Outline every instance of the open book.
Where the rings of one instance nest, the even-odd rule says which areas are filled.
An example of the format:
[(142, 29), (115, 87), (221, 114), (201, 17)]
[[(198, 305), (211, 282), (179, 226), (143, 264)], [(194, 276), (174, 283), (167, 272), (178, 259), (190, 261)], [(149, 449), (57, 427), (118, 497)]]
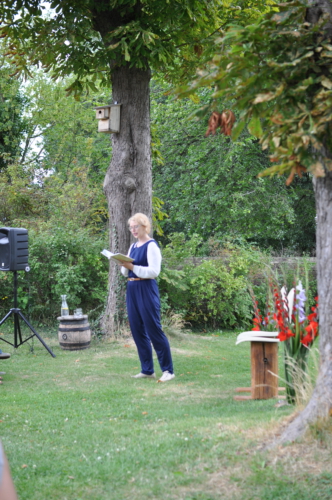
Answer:
[(109, 259), (120, 261), (132, 262), (135, 260), (132, 258), (127, 256), (120, 253), (118, 253), (114, 254), (109, 251), (105, 249), (100, 253), (105, 256)]

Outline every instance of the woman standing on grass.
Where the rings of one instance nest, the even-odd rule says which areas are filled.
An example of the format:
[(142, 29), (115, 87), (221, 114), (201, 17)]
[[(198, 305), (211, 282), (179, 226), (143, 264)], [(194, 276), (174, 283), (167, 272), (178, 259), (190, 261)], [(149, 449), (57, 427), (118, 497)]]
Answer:
[(141, 372), (132, 378), (155, 378), (152, 353), (151, 342), (155, 350), (163, 373), (158, 382), (167, 382), (174, 378), (172, 359), (168, 340), (162, 329), (160, 321), (160, 303), (158, 287), (155, 278), (159, 275), (161, 267), (161, 255), (159, 247), (154, 239), (150, 238), (149, 234), (151, 227), (150, 221), (145, 214), (137, 213), (128, 220), (129, 229), (137, 240), (130, 248), (128, 254), (135, 261), (131, 262), (122, 262), (121, 273), (128, 278), (126, 299), (129, 321), (132, 334), (137, 347), (141, 365)]

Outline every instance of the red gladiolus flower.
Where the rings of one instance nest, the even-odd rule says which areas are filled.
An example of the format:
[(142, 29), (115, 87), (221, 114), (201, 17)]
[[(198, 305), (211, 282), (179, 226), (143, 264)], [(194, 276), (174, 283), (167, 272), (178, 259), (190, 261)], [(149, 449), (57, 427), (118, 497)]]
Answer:
[(284, 331), (280, 331), (277, 337), (278, 337), (281, 342), (284, 341), (286, 341), (288, 337), (286, 332)]
[(286, 336), (283, 332), (278, 333), (278, 337), (277, 335), (278, 338), (281, 342), (286, 340), (287, 337)]
[(288, 328), (287, 330), (286, 328), (282, 330), (281, 329), (278, 335), (278, 337), (280, 341), (284, 341), (290, 338), (295, 336), (295, 332), (294, 334), (291, 329)]
[(254, 326), (252, 329), (252, 331), (260, 331), (262, 328), (262, 316), (260, 315), (260, 311), (257, 306), (258, 302), (254, 300), (253, 302), (254, 306), (254, 310), (255, 316), (253, 319)]
[(315, 321), (311, 321), (308, 326), (305, 327), (305, 331), (309, 334), (312, 335), (313, 338), (317, 336), (318, 328), (318, 323)]
[(308, 347), (310, 343), (311, 344), (313, 340), (313, 339), (310, 333), (309, 333), (301, 340), (302, 344)]

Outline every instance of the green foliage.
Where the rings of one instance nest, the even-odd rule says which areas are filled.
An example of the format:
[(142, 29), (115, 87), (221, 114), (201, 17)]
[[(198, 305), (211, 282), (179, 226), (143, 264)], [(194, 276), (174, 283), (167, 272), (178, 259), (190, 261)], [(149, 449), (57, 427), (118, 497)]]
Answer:
[(106, 171), (108, 167), (111, 150), (110, 136), (98, 133), (94, 107), (103, 102), (105, 97), (101, 92), (88, 97), (84, 95), (79, 103), (72, 97), (65, 97), (66, 82), (53, 82), (36, 70), (33, 80), (29, 81), (22, 90), (26, 104), (24, 114), (28, 122), (25, 134), (21, 135), (22, 143), (22, 153), (19, 158), (11, 160), (5, 171), (0, 172), (0, 220), (3, 225), (22, 226), (28, 229), (38, 227), (45, 219), (55, 225), (61, 225), (67, 229), (69, 224), (73, 227), (88, 227), (95, 231), (104, 230), (108, 220), (107, 205), (101, 186)]
[[(88, 231), (78, 228), (74, 230), (62, 231), (64, 229), (32, 235), (31, 254), (31, 274), (36, 286), (32, 287), (32, 295), (35, 299), (35, 305), (36, 311), (39, 305), (42, 312), (53, 304), (53, 311), (57, 305), (55, 299), (62, 294), (67, 294), (68, 303), (72, 309), (84, 305), (86, 311), (104, 303), (107, 287), (107, 264), (100, 254), (101, 248), (105, 243), (104, 237), (99, 241), (91, 237)], [(49, 290), (49, 295), (45, 294), (43, 290)]]
[(187, 259), (194, 258), (198, 254), (200, 245), (202, 244), (203, 239), (198, 234), (194, 234), (189, 238), (183, 233), (174, 233), (169, 236), (169, 241), (163, 250), (163, 257), (169, 266), (173, 267), (178, 265)]
[(167, 215), (162, 209), (164, 202), (161, 200), (156, 196), (152, 196), (152, 214), (153, 228), (156, 232), (158, 235), (162, 235), (163, 233), (162, 229), (160, 225), (160, 221), (161, 221), (168, 217)]
[[(181, 66), (180, 47), (188, 68), (192, 71), (200, 57), (197, 53), (205, 50), (203, 45), (196, 53), (192, 44), (204, 41), (220, 26), (220, 2), (216, 0), (195, 0), (167, 2), (152, 0), (143, 3), (118, 1), (112, 2), (71, 2), (70, 6), (58, 0), (51, 1), (52, 13), (42, 14), (46, 7), (40, 2), (34, 2), (33, 9), (30, 0), (20, 2), (2, 2), (0, 14), (5, 21), (2, 27), (2, 33), (8, 42), (8, 55), (17, 66), (18, 71), (28, 72), (26, 61), (27, 54), (32, 63), (42, 62), (45, 69), (52, 72), (56, 78), (74, 74), (78, 78), (67, 89), (79, 94), (84, 89), (95, 90), (96, 84), (109, 85), (110, 61), (113, 68), (127, 63), (138, 68), (145, 68), (149, 65), (162, 70), (171, 62), (170, 73)], [(24, 15), (16, 15), (24, 8)]]
[(45, 214), (45, 210), (47, 206), (47, 199), (44, 191), (41, 186), (33, 182), (35, 170), (31, 167), (26, 167), (19, 163), (9, 163), (6, 169), (0, 173), (0, 225), (5, 226), (24, 227), (28, 220), (34, 221)]
[[(214, 97), (232, 98), (236, 106), (240, 111), (238, 126), (234, 129), (233, 138), (237, 138), (244, 122), (248, 122), (249, 132), (259, 138), (263, 149), (269, 149), (271, 160), (281, 163), (265, 170), (265, 174), (290, 173), (289, 183), (296, 172), (301, 173), (301, 165), (317, 176), (324, 175), (324, 167), (331, 171), (332, 163), (322, 149), (323, 145), (331, 149), (332, 97), (331, 53), (332, 47), (325, 34), (326, 18), (322, 15), (319, 22), (311, 24), (305, 17), (308, 5), (300, 1), (295, 1), (279, 4), (277, 11), (265, 14), (260, 20), (245, 27), (232, 25), (218, 41), (219, 49), (209, 70), (201, 73), (198, 79), (186, 93), (190, 95), (197, 87), (212, 84), (216, 85)], [(321, 150), (321, 157), (317, 157), (316, 150)]]
[(89, 168), (89, 175), (95, 182), (102, 183), (109, 164), (112, 148), (109, 134), (98, 133), (98, 125), (95, 116), (95, 107), (109, 102), (109, 96), (106, 97), (105, 92), (92, 92), (88, 95), (82, 94), (79, 103), (71, 96), (66, 97), (65, 90), (73, 78), (54, 82), (37, 69), (24, 87), (23, 91), (29, 105), (25, 112), (29, 117), (29, 128), (26, 136), (24, 158), (35, 166), (47, 171), (61, 173), (65, 179), (69, 169), (79, 167)]
[[(79, 306), (94, 319), (91, 311), (96, 310), (99, 315), (106, 300), (107, 289), (108, 261), (100, 255), (100, 251), (108, 244), (107, 232), (104, 225), (107, 220), (105, 201), (101, 199), (100, 188), (89, 174), (89, 168), (76, 166), (75, 168), (60, 171), (36, 182), (38, 169), (15, 163), (9, 165), (5, 171), (0, 174), (0, 215), (1, 225), (27, 228), (29, 233), (29, 257), (30, 273), (19, 273), (19, 284), (18, 295), (19, 307), (28, 312), (32, 319), (51, 324), (59, 314), (60, 294), (67, 294), (69, 306), (73, 309)], [(3, 314), (12, 306), (12, 273), (0, 273), (1, 302), (0, 307)]]
[(93, 232), (104, 231), (107, 218), (107, 212), (105, 200), (101, 196), (100, 187), (90, 178), (88, 168), (79, 167), (69, 170), (63, 177), (63, 173), (55, 174), (43, 179), (38, 183), (34, 182), (39, 169), (28, 168), (19, 164), (10, 164), (0, 176), (0, 223), (5, 226), (25, 227), (29, 229), (37, 229), (47, 221), (48, 227), (60, 227), (64, 230), (84, 227)]
[[(78, 227), (69, 229), (43, 226), (39, 232), (29, 230), (29, 264), (31, 269), (30, 273), (18, 273), (19, 279), (18, 299), (20, 308), (24, 311), (28, 305), (28, 311), (31, 318), (47, 324), (54, 324), (56, 317), (60, 315), (61, 301), (61, 294), (67, 294), (68, 303), (70, 310), (81, 306), (86, 314), (98, 307), (99, 313), (103, 312), (100, 308), (106, 300), (108, 272), (107, 260), (101, 256), (100, 252), (106, 243), (104, 237), (97, 239), (86, 229)], [(3, 313), (12, 306), (12, 273), (0, 273), (2, 299), (0, 306)]]
[[(256, 247), (244, 244), (242, 246), (227, 242), (222, 245), (218, 240), (210, 239), (207, 246), (198, 235), (188, 238), (182, 233), (173, 233), (169, 239), (167, 244), (163, 249), (163, 264), (159, 282), (164, 311), (171, 310), (182, 314), (195, 330), (199, 327), (218, 328), (252, 328), (253, 305), (250, 293), (253, 294), (260, 310), (265, 312), (271, 282), (278, 284), (279, 290), (284, 285), (289, 291), (300, 279), (308, 292), (308, 309), (315, 304), (314, 298), (317, 293), (317, 282), (314, 259), (306, 257), (273, 257), (267, 251), (263, 252)], [(202, 256), (207, 249), (209, 257)]]
[(219, 245), (215, 256), (208, 259), (195, 257), (203, 240), (197, 234), (186, 240), (184, 233), (176, 233), (171, 236), (169, 244), (163, 249), (163, 270), (160, 276), (160, 285), (162, 296), (167, 296), (167, 304), (174, 310), (183, 314), (186, 321), (188, 321), (195, 327), (202, 325), (210, 327), (231, 327), (248, 325), (252, 317), (252, 304), (247, 289), (250, 258), (248, 251), (229, 245), (221, 249)]
[[(173, 232), (184, 232), (189, 235), (198, 234), (206, 241), (212, 237), (224, 241), (230, 238), (237, 241), (249, 240), (259, 244), (262, 248), (272, 247), (278, 250), (288, 249), (311, 252), (315, 243), (315, 204), (311, 179), (307, 173), (287, 188), (284, 178), (263, 179), (257, 177), (262, 170), (269, 167), (269, 157), (263, 152), (257, 140), (244, 131), (237, 140), (233, 141), (219, 134), (205, 138), (206, 124), (201, 120), (188, 119), (197, 109), (197, 103), (191, 99), (174, 100), (173, 96), (168, 95), (168, 90), (165, 84), (155, 82), (152, 87), (152, 103), (151, 114), (160, 143), (158, 147), (164, 163), (153, 161), (153, 182), (155, 194), (165, 202), (165, 210), (169, 217), (160, 223), (166, 237)], [(208, 87), (197, 91), (197, 97), (202, 105), (208, 105), (214, 91)], [(219, 100), (215, 105), (219, 111), (230, 107), (231, 103)]]
[(200, 265), (191, 269), (189, 281), (191, 289), (188, 311), (188, 320), (198, 323), (203, 323), (211, 325), (215, 327), (219, 326), (224, 327), (244, 326), (250, 323), (252, 316), (252, 308), (251, 301), (246, 288), (247, 284), (245, 277), (242, 273), (247, 273), (248, 269), (243, 268), (244, 262), (237, 256), (233, 256), (226, 266), (223, 259), (219, 258), (212, 260), (205, 261)]
[(10, 162), (18, 156), (20, 152), (20, 143), (21, 137), (27, 125), (22, 116), (24, 105), (24, 98), (21, 94), (19, 81), (10, 76), (10, 71), (3, 55), (2, 44), (0, 44), (0, 172), (4, 170)]
[(105, 99), (102, 93), (88, 97), (82, 96), (81, 102), (76, 102), (73, 97), (65, 97), (65, 83), (54, 83), (38, 72), (34, 72), (34, 78), (23, 87), (22, 93), (27, 104), (24, 111), (25, 118), (28, 122), (25, 133), (21, 134), (22, 146), (21, 155), (17, 158), (12, 158), (4, 171), (0, 173), (0, 223), (9, 226), (22, 226), (28, 229), (37, 227), (45, 220), (53, 220), (58, 224), (92, 228), (96, 231), (104, 230), (108, 217), (106, 201), (101, 188), (101, 184), (108, 166), (111, 149), (110, 138), (97, 132), (94, 107)]
[(268, 9), (267, 2), (260, 1), (240, 0), (236, 6), (217, 0), (175, 0), (171, 2), (160, 0), (150, 0), (143, 2), (118, 0), (111, 2), (87, 0), (68, 3), (58, 0), (53, 0), (50, 4), (52, 11), (47, 11), (47, 6), (40, 1), (33, 2), (29, 0), (1, 2), (0, 13), (3, 22), (1, 32), (8, 46), (7, 56), (16, 66), (18, 73), (29, 74), (29, 64), (37, 65), (41, 63), (46, 71), (51, 71), (55, 79), (74, 74), (76, 78), (68, 87), (68, 92), (74, 92), (76, 96), (84, 90), (95, 91), (97, 85), (108, 86), (110, 82), (110, 69), (126, 64), (138, 68), (150, 67), (164, 74), (168, 80), (181, 81), (193, 75), (198, 65), (210, 60), (213, 52), (215, 35), (234, 19), (244, 25)]
[(60, 226), (65, 230), (68, 228), (72, 229), (84, 227), (95, 233), (104, 232), (108, 218), (106, 203), (99, 185), (91, 178), (89, 168), (77, 167), (68, 170), (57, 175), (52, 175), (45, 180), (44, 188), (47, 193), (48, 203), (48, 223), (54, 227)]

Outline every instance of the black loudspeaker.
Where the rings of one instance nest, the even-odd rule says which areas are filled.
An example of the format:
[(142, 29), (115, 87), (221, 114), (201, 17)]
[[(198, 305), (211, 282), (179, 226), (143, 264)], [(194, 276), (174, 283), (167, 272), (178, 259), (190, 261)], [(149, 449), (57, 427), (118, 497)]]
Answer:
[(29, 271), (30, 269), (28, 265), (28, 231), (23, 228), (14, 228), (2, 227), (0, 230), (0, 271), (15, 271), (24, 270)]

